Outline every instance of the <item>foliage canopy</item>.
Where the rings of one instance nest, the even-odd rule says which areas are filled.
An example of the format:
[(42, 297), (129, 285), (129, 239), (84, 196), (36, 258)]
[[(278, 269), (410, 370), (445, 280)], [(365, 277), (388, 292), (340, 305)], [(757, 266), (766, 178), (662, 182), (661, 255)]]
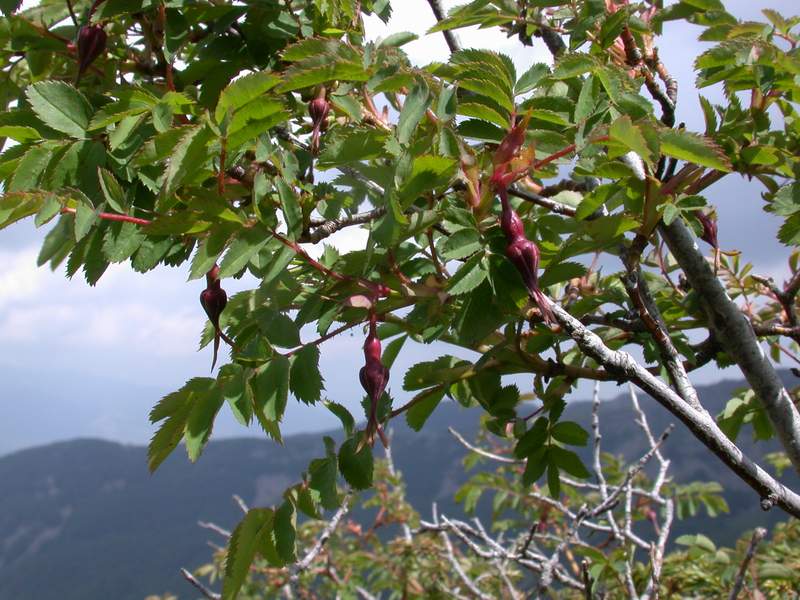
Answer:
[[(449, 61), (414, 67), (401, 48), (416, 36), (400, 32), (380, 41), (365, 40), (363, 14), (389, 19), (388, 0), (244, 0), (238, 3), (136, 0), (46, 1), (20, 12), (16, 0), (3, 0), (0, 134), (6, 141), (0, 160), (0, 228), (31, 216), (39, 226), (52, 222), (37, 261), (96, 283), (111, 263), (127, 262), (138, 272), (190, 262), (191, 278), (207, 277), (209, 289), (246, 272), (258, 279), (257, 288), (203, 305), (210, 317), (200, 344), (227, 342), (231, 358), (214, 377), (195, 378), (159, 402), (149, 416), (159, 427), (150, 445), (150, 467), (155, 470), (182, 440), (192, 461), (200, 456), (223, 404), (243, 423), (258, 421), (268, 436), (281, 441), (280, 423), (290, 396), (339, 416), (348, 439), (338, 449), (332, 440), (278, 507), (252, 509), (232, 534), (223, 596), (234, 598), (254, 557), (259, 554), (275, 566), (293, 562), (297, 513), (314, 518), (340, 504), (337, 478), (360, 490), (373, 484), (373, 442), (389, 420), (402, 416), (417, 431), (445, 397), (486, 409), (488, 431), (515, 440), (514, 455), (527, 461), (521, 482), (560, 495), (561, 477), (588, 478), (589, 472), (573, 449), (589, 437), (579, 425), (561, 419), (565, 395), (581, 380), (631, 381), (662, 404), (758, 493), (765, 508), (775, 505), (800, 517), (800, 497), (739, 453), (734, 440), (745, 425), (761, 438), (777, 436), (793, 469), (800, 469), (800, 421), (793, 392), (782, 385), (772, 364), (783, 352), (794, 358), (800, 334), (796, 312), (800, 215), (798, 94), (800, 78), (795, 19), (765, 10), (766, 23), (738, 22), (719, 0), (686, 0), (664, 7), (662, 2), (479, 0), (454, 9), (433, 30), (446, 32), (472, 25), (498, 28), (527, 46), (543, 41), (554, 55), (554, 65), (536, 64), (519, 74), (509, 57), (487, 49), (461, 49), (451, 34)], [(747, 175), (763, 184), (764, 208), (782, 220), (778, 239), (786, 245), (792, 277), (783, 287), (754, 274), (741, 256), (718, 249), (715, 215), (704, 192), (721, 178)], [(725, 100), (718, 104), (699, 97), (706, 130), (695, 133), (675, 124), (676, 84), (655, 44), (663, 26), (676, 19), (695, 23), (712, 47), (695, 59), (698, 89), (722, 82)], [(318, 361), (327, 339), (357, 326), (368, 328), (362, 384), (367, 428), (340, 404), (324, 400)], [(715, 420), (704, 408), (687, 374), (708, 362), (738, 364), (752, 388)], [(445, 355), (416, 365), (405, 374), (389, 371), (405, 345), (445, 341), (473, 359)], [(343, 254), (328, 246), (312, 256), (306, 248), (349, 226), (367, 228), (365, 248)], [(531, 373), (533, 389), (521, 391), (502, 377)], [(534, 415), (519, 415), (520, 400), (531, 391), (539, 403)], [(392, 403), (391, 389), (417, 392), (403, 407)], [(621, 271), (600, 273), (597, 257), (608, 257)], [(638, 346), (640, 361), (619, 349)], [(699, 251), (695, 237), (707, 244), (709, 257)]]

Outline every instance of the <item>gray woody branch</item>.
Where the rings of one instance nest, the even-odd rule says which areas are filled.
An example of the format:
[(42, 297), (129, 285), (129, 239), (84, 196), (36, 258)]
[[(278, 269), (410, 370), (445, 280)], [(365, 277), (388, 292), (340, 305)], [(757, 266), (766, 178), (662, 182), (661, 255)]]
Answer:
[(697, 293), (702, 307), (708, 318), (709, 326), (722, 348), (735, 360), (763, 407), (783, 447), (796, 471), (800, 474), (800, 415), (773, 366), (763, 351), (748, 320), (730, 298), (697, 246), (693, 237), (681, 219), (676, 219), (669, 225), (661, 225), (660, 230), (672, 254), (682, 269), (692, 287)]
[(559, 305), (551, 303), (551, 308), (560, 324), (575, 341), (581, 350), (611, 372), (618, 373), (621, 379), (630, 380), (682, 421), (694, 435), (735, 473), (760, 495), (764, 509), (777, 505), (793, 516), (800, 517), (800, 496), (787, 488), (752, 461), (732, 442), (727, 438), (707, 412), (694, 409), (664, 382), (640, 365), (626, 352), (612, 350), (603, 343), (602, 339), (591, 331)]
[[(454, 33), (448, 29), (444, 29), (442, 33), (449, 48), (452, 53), (458, 52), (460, 49), (460, 44)], [(443, 9), (439, 0), (428, 0), (428, 3), (438, 23), (441, 22), (445, 17)]]

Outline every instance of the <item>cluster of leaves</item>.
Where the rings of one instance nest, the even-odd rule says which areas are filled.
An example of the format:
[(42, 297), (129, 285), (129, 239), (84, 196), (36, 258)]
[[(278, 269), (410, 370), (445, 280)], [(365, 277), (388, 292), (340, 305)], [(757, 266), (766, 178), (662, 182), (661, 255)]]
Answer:
[[(737, 576), (741, 563), (751, 539), (750, 534), (742, 535), (735, 548), (719, 548), (707, 537), (699, 534), (681, 536), (676, 539), (676, 545), (680, 547), (666, 557), (662, 574), (662, 586), (667, 596), (683, 597), (689, 595), (700, 597), (712, 597), (719, 594), (719, 590), (730, 589)], [(768, 541), (760, 547), (749, 568), (749, 576), (756, 585), (752, 593), (767, 598), (789, 598), (799, 585), (797, 569), (800, 564), (799, 546), (800, 538), (800, 524), (794, 519), (776, 526)]]
[[(447, 62), (413, 67), (400, 47), (415, 36), (400, 33), (378, 42), (365, 40), (362, 14), (390, 15), (388, 1), (270, 0), (232, 3), (134, 0), (73, 3), (47, 0), (22, 12), (14, 2), (3, 2), (0, 136), (5, 148), (0, 157), (0, 228), (32, 215), (38, 227), (52, 222), (37, 261), (96, 283), (110, 264), (127, 262), (138, 272), (187, 263), (191, 280), (219, 265), (219, 277), (255, 276), (257, 287), (232, 297), (219, 322), (233, 342), (231, 360), (214, 378), (194, 379), (158, 403), (150, 417), (160, 427), (149, 448), (153, 470), (184, 440), (190, 459), (197, 460), (224, 403), (244, 425), (256, 420), (277, 441), (288, 397), (322, 406), (324, 383), (318, 368), (322, 342), (378, 313), (387, 369), (407, 342), (447, 341), (475, 359), (444, 356), (415, 366), (392, 382), (417, 395), (400, 408), (386, 392), (377, 413), (382, 421), (402, 415), (418, 430), (444, 397), (487, 410), (489, 431), (516, 439), (516, 454), (529, 460), (523, 481), (531, 485), (546, 474), (550, 493), (558, 497), (563, 473), (582, 478), (589, 474), (571, 447), (585, 443), (585, 431), (560, 420), (564, 396), (582, 379), (617, 379), (574, 345), (566, 331), (544, 324), (507, 257), (491, 180), (495, 147), (522, 113), (529, 116), (525, 145), (532, 167), (524, 185), (537, 202), (515, 201), (515, 208), (541, 251), (539, 284), (554, 301), (588, 323), (609, 348), (637, 344), (656, 373), (660, 355), (653, 333), (633, 322), (637, 307), (615, 273), (602, 275), (586, 263), (593, 254), (617, 255), (635, 239), (653, 244), (641, 258), (650, 292), (672, 343), (690, 368), (730, 361), (721, 348), (701, 353), (689, 335), (709, 329), (694, 292), (671, 282), (674, 264), (656, 239), (658, 223), (684, 218), (701, 233), (697, 212), (707, 210), (703, 190), (731, 171), (759, 179), (766, 188), (767, 209), (784, 219), (779, 239), (792, 247), (800, 240), (800, 193), (796, 181), (800, 151), (796, 21), (768, 11), (769, 24), (738, 23), (717, 0), (683, 1), (661, 10), (658, 3), (478, 1), (455, 10), (436, 29), (477, 25), (502, 27), (526, 44), (557, 29), (568, 39), (552, 67), (537, 63), (519, 75), (510, 58), (490, 50), (455, 51)], [(277, 566), (293, 561), (297, 512), (313, 518), (341, 501), (335, 486), (340, 473), (354, 489), (372, 486), (373, 455), (345, 406), (327, 401), (323, 406), (341, 419), (348, 438), (338, 449), (332, 441), (278, 508), (255, 508), (242, 522), (232, 540), (224, 596), (234, 598), (255, 555)], [(651, 89), (653, 71), (670, 87), (661, 62), (631, 64), (622, 36), (647, 49), (670, 19), (684, 19), (703, 26), (703, 39), (717, 43), (697, 59), (698, 86), (725, 81), (725, 104), (700, 100), (707, 127), (703, 134), (667, 127), (671, 101), (660, 98), (661, 116), (641, 86)], [(719, 265), (733, 294), (747, 299), (746, 313), (778, 351), (796, 352), (797, 329), (768, 329), (774, 319), (794, 310), (727, 256)], [(106, 46), (75, 86), (77, 28), (88, 18), (109, 32)], [(328, 246), (315, 260), (299, 244), (322, 241), (331, 230), (363, 224), (370, 234), (365, 248), (343, 254)], [(532, 374), (542, 414), (532, 423), (516, 414), (521, 391), (502, 380), (510, 374)], [(324, 96), (331, 105), (318, 156), (309, 147), (308, 100)], [(545, 183), (575, 157), (573, 173), (550, 191)], [(736, 426), (745, 421), (734, 406), (726, 417)], [(208, 323), (200, 345), (212, 342), (214, 330)], [(642, 158), (640, 167), (623, 159), (632, 152)], [(303, 341), (300, 333), (315, 330), (319, 338)], [(752, 90), (749, 107), (736, 93)], [(378, 300), (373, 292), (378, 282), (386, 288)]]
[[(448, 557), (448, 549), (436, 531), (419, 532), (422, 516), (406, 502), (402, 477), (380, 459), (375, 466), (375, 488), (359, 500), (370, 527), (347, 518), (333, 532), (323, 551), (299, 576), (292, 590), (301, 597), (306, 593), (319, 597), (338, 594), (358, 595), (359, 588), (378, 598), (388, 594), (411, 598), (448, 597), (446, 592), (464, 586)], [(570, 522), (535, 495), (543, 491), (520, 483), (520, 465), (478, 473), (458, 492), (465, 511), (474, 512), (481, 496), (491, 497), (492, 535), (523, 545), (532, 523), (538, 523), (537, 550), (544, 551), (560, 542), (568, 533)], [(675, 549), (666, 556), (661, 576), (661, 593), (666, 597), (715, 597), (732, 586), (750, 539), (745, 533), (735, 548), (718, 548), (704, 535), (688, 535), (677, 538)], [(800, 560), (797, 523), (792, 521), (779, 525), (756, 554), (745, 583), (766, 598), (783, 598), (798, 584), (796, 568)], [(626, 555), (612, 544), (603, 549), (579, 545), (571, 559), (577, 577), (582, 559), (588, 561), (596, 593), (603, 591), (610, 597), (624, 597), (626, 590), (622, 577)], [(288, 574), (267, 561), (258, 559), (245, 579), (239, 597), (251, 600), (281, 597)], [(496, 598), (508, 593), (500, 576), (467, 546), (460, 546), (455, 555), (467, 577), (480, 578), (481, 590)], [(226, 553), (218, 550), (211, 561), (194, 572), (212, 587), (224, 578)], [(326, 524), (308, 520), (297, 528), (298, 548), (312, 549)], [(624, 477), (620, 458), (604, 454), (604, 468), (612, 486)], [(565, 484), (563, 503), (575, 508), (587, 501), (585, 492)], [(517, 567), (509, 564), (505, 575), (522, 589), (535, 583)], [(637, 585), (645, 584), (649, 575), (649, 558), (642, 553), (635, 569)], [(633, 511), (638, 530), (649, 527), (648, 505), (638, 504)], [(701, 488), (705, 484), (672, 485), (667, 495), (690, 495), (688, 488)], [(552, 590), (555, 598), (583, 598), (584, 594), (564, 589)], [(707, 492), (709, 516), (714, 516), (710, 505), (724, 503), (718, 492)], [(640, 473), (633, 482), (637, 487), (648, 488), (648, 478)], [(478, 455), (469, 455), (468, 466), (482, 461)], [(408, 526), (414, 535), (409, 539), (401, 527)]]

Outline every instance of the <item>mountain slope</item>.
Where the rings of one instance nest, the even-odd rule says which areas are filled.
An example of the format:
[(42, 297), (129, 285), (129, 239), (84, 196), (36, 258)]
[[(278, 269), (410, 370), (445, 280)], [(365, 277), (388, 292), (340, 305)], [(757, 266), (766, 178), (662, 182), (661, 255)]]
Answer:
[[(284, 447), (254, 438), (211, 442), (198, 463), (191, 465), (182, 452), (177, 452), (153, 475), (147, 473), (145, 448), (92, 440), (78, 440), (27, 450), (0, 458), (0, 598), (43, 600), (141, 599), (149, 593), (171, 591), (185, 597), (194, 597), (178, 574), (179, 566), (194, 567), (209, 559), (208, 532), (198, 527), (197, 520), (208, 520), (231, 528), (241, 516), (230, 495), (239, 494), (252, 506), (276, 503), (284, 488), (297, 479), (312, 458), (324, 454), (320, 434), (289, 436)], [(420, 434), (400, 424), (396, 425), (393, 446), (396, 463), (408, 482), (409, 499), (425, 515), (435, 500), (445, 512), (458, 511), (451, 498), (466, 476), (460, 467), (465, 451), (446, 431), (450, 425), (470, 439), (476, 432), (478, 412), (443, 403)], [(679, 524), (677, 531), (705, 531), (721, 542), (730, 543), (744, 529), (784, 518), (780, 512), (761, 513), (757, 497), (702, 448), (680, 425), (664, 447), (673, 464), (673, 474), (677, 481), (708, 480), (721, 482), (733, 512), (713, 520), (703, 516)], [(603, 450), (636, 458), (644, 446), (625, 396), (602, 404)], [(719, 410), (738, 383), (725, 382), (698, 390), (712, 413)], [(654, 431), (659, 432), (674, 420), (652, 401), (644, 401)], [(589, 425), (590, 406), (578, 401), (567, 408), (567, 417)], [(756, 449), (743, 432), (742, 446), (756, 459), (773, 446), (760, 444)], [(798, 485), (797, 478), (787, 478), (789, 485)]]

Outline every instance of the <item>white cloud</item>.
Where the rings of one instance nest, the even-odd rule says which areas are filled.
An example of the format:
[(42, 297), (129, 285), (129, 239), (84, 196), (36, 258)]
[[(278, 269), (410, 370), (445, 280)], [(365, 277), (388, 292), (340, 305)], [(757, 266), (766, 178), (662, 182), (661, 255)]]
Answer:
[(42, 278), (36, 270), (31, 268), (31, 264), (35, 266), (38, 249), (34, 247), (28, 247), (18, 252), (0, 251), (0, 265), (5, 265), (0, 273), (0, 310), (4, 309), (11, 304), (38, 296), (43, 286)]
[[(365, 26), (367, 37), (372, 40), (382, 39), (393, 33), (408, 31), (418, 35), (419, 39), (404, 45), (403, 49), (413, 64), (419, 66), (434, 62), (447, 62), (450, 52), (441, 33), (427, 34), (426, 32), (437, 23), (426, 0), (404, 0), (400, 2), (394, 2), (392, 15), (389, 23), (385, 24), (375, 15), (365, 18)], [(514, 62), (519, 74), (535, 62), (543, 62), (552, 63), (552, 59), (543, 44), (538, 44), (533, 48), (521, 46), (516, 37), (508, 38), (497, 28), (480, 29), (474, 27), (455, 30), (455, 34), (464, 48), (484, 48), (504, 53), (510, 56)], [(466, 2), (462, 1), (448, 0), (442, 2), (445, 11)]]

